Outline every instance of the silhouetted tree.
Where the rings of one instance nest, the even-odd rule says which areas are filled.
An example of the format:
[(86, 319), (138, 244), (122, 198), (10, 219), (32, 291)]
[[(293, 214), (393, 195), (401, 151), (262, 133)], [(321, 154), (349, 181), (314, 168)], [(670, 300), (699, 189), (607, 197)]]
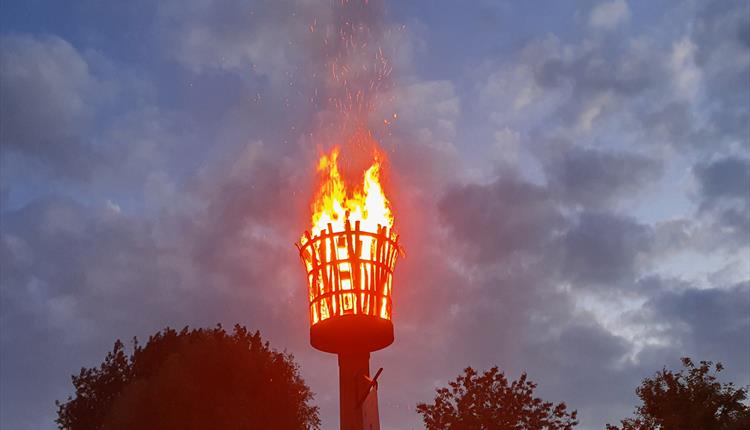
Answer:
[(236, 325), (232, 334), (228, 334), (222, 327), (176, 331), (168, 328), (150, 337), (146, 345), (142, 346), (134, 339), (134, 351), (129, 357), (125, 354), (123, 343), (118, 340), (99, 368), (81, 368), (80, 373), (72, 377), (76, 395), (58, 403), (58, 428), (71, 430), (120, 429), (316, 429), (320, 427), (317, 407), (310, 405), (313, 395), (301, 377), (291, 355), (272, 350), (267, 342), (263, 342), (259, 332), (249, 333), (246, 328)]
[(449, 387), (439, 388), (433, 404), (417, 404), (417, 412), (421, 414), (427, 430), (503, 430), (508, 429), (531, 430), (541, 429), (558, 430), (569, 430), (578, 424), (576, 410), (568, 413), (565, 403), (555, 405), (532, 396), (537, 384), (527, 379), (526, 373), (522, 374), (518, 380), (510, 383), (503, 373), (495, 367), (481, 375), (469, 366), (456, 380), (449, 383)]
[(711, 361), (701, 361), (697, 368), (690, 358), (684, 357), (681, 362), (685, 368), (677, 372), (664, 369), (651, 378), (646, 378), (635, 391), (643, 403), (636, 407), (633, 418), (621, 420), (621, 428), (607, 423), (607, 430), (682, 430), (686, 429), (717, 430), (731, 430), (750, 429), (750, 410), (744, 402), (747, 398), (747, 388), (737, 388), (731, 383), (720, 384), (715, 376), (723, 370), (722, 363), (716, 363), (715, 367)]

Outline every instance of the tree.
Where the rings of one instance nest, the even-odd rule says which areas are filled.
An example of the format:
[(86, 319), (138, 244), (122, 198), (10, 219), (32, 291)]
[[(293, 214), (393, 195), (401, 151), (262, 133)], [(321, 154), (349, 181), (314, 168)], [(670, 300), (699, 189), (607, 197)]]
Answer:
[(309, 405), (314, 396), (301, 377), (291, 355), (275, 351), (262, 341), (260, 332), (250, 333), (238, 324), (230, 335), (220, 326), (213, 329), (184, 329), (180, 332), (167, 328), (150, 337), (146, 345), (142, 347), (134, 338), (132, 355), (126, 356), (123, 343), (118, 340), (98, 368), (82, 368), (79, 374), (72, 377), (76, 395), (63, 402), (56, 402), (58, 409), (57, 423), (60, 429), (72, 430), (119, 429), (255, 429), (262, 428), (285, 429), (319, 429), (318, 407)]
[(526, 373), (522, 374), (518, 380), (510, 383), (503, 373), (496, 366), (480, 375), (469, 366), (456, 380), (449, 383), (449, 387), (438, 388), (434, 404), (417, 404), (417, 412), (421, 414), (427, 430), (503, 430), (507, 429), (532, 430), (540, 429), (559, 430), (569, 430), (578, 424), (576, 411), (568, 413), (565, 403), (555, 405), (532, 396), (537, 384), (527, 379)]
[[(747, 398), (747, 388), (737, 388), (731, 383), (720, 384), (717, 380), (717, 374), (723, 370), (723, 365), (718, 363), (714, 366), (712, 361), (701, 361), (697, 368), (690, 358), (684, 357), (682, 361), (684, 369), (674, 372), (665, 368), (650, 378), (646, 378), (635, 391), (643, 403), (635, 408), (635, 417), (621, 420), (621, 430), (667, 430), (680, 429), (731, 430), (750, 429), (750, 410), (744, 402)], [(620, 430), (617, 426), (607, 424), (607, 430)]]

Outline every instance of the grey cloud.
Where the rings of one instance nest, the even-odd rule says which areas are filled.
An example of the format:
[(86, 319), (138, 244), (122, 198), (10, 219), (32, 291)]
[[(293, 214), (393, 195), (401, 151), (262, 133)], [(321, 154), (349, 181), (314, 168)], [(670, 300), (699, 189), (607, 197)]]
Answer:
[(747, 246), (750, 238), (750, 159), (735, 157), (726, 157), (709, 162), (697, 163), (693, 169), (693, 173), (698, 181), (700, 196), (699, 214), (705, 217), (714, 224), (714, 234), (724, 239), (719, 242), (741, 246)]
[(605, 213), (592, 213), (586, 212), (580, 215), (576, 223), (560, 237), (558, 250), (560, 254), (559, 265), (564, 278), (581, 286), (600, 286), (604, 288), (612, 288), (621, 282), (635, 279), (641, 267), (639, 259), (651, 250), (653, 243), (653, 234), (650, 228), (624, 216)]
[[(510, 374), (528, 371), (531, 379), (540, 382), (540, 389), (545, 398), (563, 401), (580, 412), (584, 426), (595, 426), (612, 416), (626, 413), (631, 408), (632, 384), (642, 367), (623, 364), (623, 358), (632, 352), (632, 344), (608, 331), (592, 319), (576, 315), (573, 295), (556, 288), (561, 279), (583, 285), (602, 283), (606, 289), (616, 282), (635, 279), (639, 270), (635, 254), (648, 248), (649, 230), (633, 220), (609, 214), (583, 213), (576, 224), (571, 224), (558, 208), (554, 193), (543, 187), (525, 182), (507, 175), (501, 175), (495, 182), (485, 185), (474, 184), (451, 188), (438, 203), (441, 219), (449, 228), (451, 240), (470, 245), (459, 256), (458, 266), (468, 265), (465, 282), (445, 321), (436, 327), (438, 333), (443, 323), (451, 325), (444, 349), (460, 345), (466, 357), (445, 359), (444, 368), (459, 368), (463, 361), (481, 369), (497, 363)], [(564, 244), (564, 251), (557, 253), (557, 244)], [(586, 390), (571, 389), (586, 386)]]
[(732, 199), (749, 200), (748, 189), (750, 185), (750, 160), (741, 158), (727, 157), (708, 163), (699, 163), (694, 167), (693, 172), (699, 181), (704, 205), (709, 205), (719, 199)]
[(649, 136), (650, 143), (672, 145), (687, 149), (701, 149), (710, 146), (715, 137), (709, 130), (694, 126), (698, 121), (690, 103), (683, 101), (673, 101), (650, 111), (641, 113), (641, 120)]
[(536, 255), (546, 255), (559, 266), (564, 279), (584, 285), (597, 284), (611, 286), (625, 280), (635, 279), (640, 268), (640, 259), (652, 250), (655, 235), (650, 228), (630, 218), (613, 213), (585, 211), (572, 223), (561, 215), (555, 204), (582, 204), (593, 207), (601, 206), (634, 190), (651, 180), (651, 175), (657, 175), (662, 167), (656, 161), (635, 155), (573, 148), (564, 154), (549, 167), (549, 189), (503, 177), (488, 185), (468, 185), (450, 190), (439, 203), (440, 213), (457, 239), (471, 244), (470, 254), (485, 262), (506, 260), (516, 252), (530, 252)]
[[(576, 287), (596, 285), (604, 292), (636, 280), (641, 269), (637, 256), (649, 250), (652, 239), (650, 229), (629, 218), (611, 214), (583, 213), (574, 225), (561, 216), (546, 189), (502, 174), (495, 182), (485, 185), (474, 184), (453, 188), (437, 203), (441, 219), (449, 228), (450, 236), (439, 242), (471, 244), (468, 248), (451, 247), (444, 258), (463, 268), (462, 277), (446, 283), (438, 282), (430, 291), (444, 287), (458, 288), (451, 305), (425, 324), (431, 332), (441, 334), (431, 351), (448, 351), (460, 347), (464, 353), (460, 358), (448, 354), (436, 354), (429, 366), (447, 375), (468, 364), (481, 369), (497, 363), (511, 375), (527, 370), (531, 379), (540, 382), (540, 392), (548, 399), (562, 401), (579, 410), (583, 425), (592, 428), (612, 418), (629, 414), (635, 401), (632, 393), (639, 378), (664, 365), (665, 357), (678, 356), (682, 352), (647, 350), (651, 357), (637, 364), (625, 359), (635, 351), (631, 342), (610, 332), (590, 316), (576, 312), (575, 296), (558, 288), (560, 282), (573, 282)], [(437, 309), (444, 304), (430, 300)], [(415, 391), (415, 395), (430, 396), (422, 391)], [(585, 390), (570, 388), (584, 386)]]
[(628, 21), (630, 17), (630, 11), (628, 5), (628, 3), (623, 0), (614, 0), (600, 3), (592, 9), (589, 19), (589, 25), (593, 27), (607, 30), (611, 30), (623, 23)]
[(70, 177), (87, 176), (104, 159), (97, 148), (89, 141), (86, 132), (94, 113), (94, 105), (106, 98), (111, 89), (92, 74), (86, 61), (69, 43), (57, 37), (3, 36), (1, 41), (0, 60), (0, 108), (3, 114), (2, 146), (7, 149), (39, 161), (56, 173)]
[[(597, 117), (602, 118), (620, 115), (622, 106), (639, 97), (646, 97), (656, 89), (659, 82), (663, 81), (667, 73), (656, 50), (633, 44), (625, 44), (618, 38), (594, 38), (572, 46), (563, 45), (554, 50), (542, 50), (539, 57), (525, 60), (529, 63), (536, 84), (554, 100), (558, 97), (556, 92), (565, 91), (564, 99), (556, 107), (551, 116), (563, 120), (563, 124), (570, 126), (579, 126), (584, 123), (584, 128)], [(593, 111), (597, 112), (593, 118), (587, 118)]]
[(549, 187), (564, 204), (572, 204), (595, 209), (605, 207), (624, 198), (632, 198), (656, 181), (662, 173), (663, 167), (659, 160), (633, 153), (604, 151), (591, 148), (584, 148), (573, 146), (555, 157), (551, 157), (545, 170)]
[[(151, 217), (129, 214), (114, 204), (84, 205), (64, 196), (38, 200), (20, 208), (3, 212), (2, 247), (2, 380), (2, 404), (18, 413), (3, 416), (3, 427), (42, 428), (52, 421), (53, 402), (69, 392), (68, 376), (80, 366), (101, 358), (116, 336), (126, 340), (135, 335), (142, 337), (164, 326), (201, 325), (242, 322), (262, 331), (268, 339), (283, 339), (279, 346), (306, 353), (305, 318), (287, 318), (304, 311), (304, 296), (298, 288), (303, 280), (293, 248), (301, 222), (294, 215), (305, 213), (302, 207), (290, 209), (288, 205), (303, 200), (290, 198), (294, 190), (272, 152), (266, 152), (261, 145), (249, 145), (232, 153), (231, 162), (215, 164), (178, 191), (179, 199)], [(35, 382), (38, 368), (44, 368), (43, 382)], [(60, 354), (73, 348), (81, 350), (75, 353)], [(4, 387), (25, 387), (17, 392)], [(311, 382), (321, 383), (319, 378), (311, 377)]]
[[(453, 84), (448, 81), (424, 81), (415, 83), (401, 85), (396, 87), (383, 98), (395, 100), (382, 106), (379, 113), (383, 117), (393, 122), (391, 130), (404, 144), (408, 144), (412, 141), (432, 151), (439, 151), (450, 152), (455, 151), (454, 141), (456, 136), (456, 124), (460, 111), (460, 102)], [(397, 118), (392, 118), (392, 113), (396, 113)]]
[(150, 81), (125, 68), (121, 69), (98, 52), (83, 52), (57, 36), (22, 35), (2, 35), (2, 49), (0, 53), (0, 108), (3, 113), (3, 125), (0, 137), (3, 153), (3, 178), (10, 183), (8, 192), (13, 193), (21, 183), (57, 179), (71, 180), (77, 186), (84, 182), (93, 183), (108, 189), (131, 187), (150, 172), (167, 165), (164, 155), (174, 148), (174, 140), (177, 134), (175, 114), (167, 109), (145, 105), (153, 96)]
[(548, 191), (539, 186), (512, 178), (501, 178), (488, 185), (471, 184), (450, 188), (441, 199), (438, 205), (441, 216), (458, 241), (468, 247), (468, 252), (479, 261), (485, 262), (507, 257), (516, 253), (537, 252), (549, 243), (551, 233), (559, 229), (563, 221), (562, 217), (552, 203)]
[(480, 90), (495, 125), (530, 132), (531, 139), (565, 137), (574, 131), (615, 146), (619, 143), (671, 146), (685, 152), (704, 154), (722, 148), (743, 148), (750, 131), (750, 86), (747, 78), (750, 74), (750, 51), (741, 38), (747, 23), (747, 5), (740, 1), (716, 1), (693, 10), (689, 7), (676, 7), (672, 14), (686, 14), (693, 21), (689, 31), (668, 43), (653, 37), (658, 34), (644, 34), (638, 38), (624, 38), (619, 35), (586, 34), (581, 42), (565, 44), (553, 35), (527, 43), (514, 62), (500, 65)]
[(685, 354), (690, 354), (711, 360), (731, 363), (727, 377), (739, 385), (750, 384), (750, 363), (737, 358), (746, 357), (750, 349), (750, 316), (747, 311), (750, 306), (750, 281), (746, 280), (735, 285), (721, 286), (703, 289), (693, 287), (661, 290), (644, 305), (643, 311), (648, 313), (654, 320), (670, 325), (669, 334), (678, 350)]
[[(219, 3), (196, 1), (166, 2), (160, 5), (158, 16), (165, 41), (163, 48), (168, 55), (197, 74), (209, 74), (216, 71), (229, 73), (246, 78), (261, 76), (273, 84), (275, 97), (285, 92), (294, 103), (310, 102), (326, 109), (327, 96), (345, 96), (339, 91), (345, 87), (368, 88), (374, 76), (371, 72), (358, 72), (374, 65), (375, 54), (384, 41), (381, 19), (382, 7), (379, 0), (367, 2), (344, 2), (334, 8), (330, 3), (323, 0), (304, 1), (296, 0), (248, 2), (239, 0)], [(349, 67), (345, 85), (333, 80), (329, 63), (335, 58), (339, 67)], [(351, 41), (338, 32), (342, 29), (351, 30), (360, 46), (356, 53), (347, 47)]]
[[(529, 372), (530, 378), (539, 382), (544, 398), (567, 402), (570, 407), (579, 409), (586, 425), (600, 424), (604, 418), (630, 410), (630, 403), (620, 400), (632, 391), (633, 369), (619, 370), (617, 364), (632, 348), (628, 342), (613, 335), (593, 321), (574, 316), (574, 304), (571, 295), (556, 288), (555, 255), (547, 250), (553, 244), (556, 233), (565, 229), (566, 222), (545, 189), (508, 175), (501, 175), (495, 182), (484, 185), (476, 184), (452, 187), (439, 201), (437, 225), (447, 226), (449, 235), (435, 234), (416, 238), (418, 254), (433, 248), (435, 253), (414, 263), (412, 255), (400, 263), (399, 284), (401, 289), (412, 290), (409, 296), (400, 295), (398, 304), (407, 321), (398, 321), (397, 328), (407, 324), (409, 331), (399, 330), (397, 345), (382, 353), (400, 364), (390, 364), (394, 371), (421, 382), (408, 390), (413, 399), (428, 400), (435, 394), (428, 388), (432, 384), (444, 384), (463, 367), (469, 365), (482, 370), (496, 364), (513, 376), (523, 371)], [(605, 389), (614, 377), (622, 383), (618, 390), (581, 392), (570, 388), (583, 385)], [(429, 351), (429, 359), (414, 350)], [(417, 321), (407, 314), (416, 313), (421, 316)], [(586, 363), (587, 372), (579, 371), (582, 362)], [(410, 268), (410, 273), (404, 277), (404, 268)], [(452, 354), (458, 348), (463, 354)]]
[[(592, 426), (623, 412), (622, 407), (623, 401), (633, 389), (633, 369), (623, 363), (623, 357), (628, 355), (632, 348), (628, 341), (613, 334), (594, 321), (580, 318), (561, 325), (536, 327), (537, 333), (528, 340), (524, 353), (529, 359), (527, 366), (537, 374), (540, 387), (548, 396), (566, 401), (570, 408), (578, 408), (583, 425)], [(584, 389), (574, 389), (570, 387), (587, 387)]]
[[(725, 55), (727, 49), (746, 49), (750, 48), (747, 43), (747, 27), (750, 22), (747, 15), (750, 10), (746, 2), (739, 0), (719, 1), (715, 0), (707, 3), (698, 11), (699, 15), (696, 19), (696, 24), (693, 29), (693, 36), (699, 47), (698, 61), (703, 64), (710, 62), (712, 57)], [(711, 49), (718, 47), (719, 49)]]
[(460, 110), (459, 98), (453, 84), (447, 81), (424, 81), (416, 83), (395, 85), (391, 91), (383, 95), (385, 102), (381, 104), (375, 114), (371, 125), (375, 130), (382, 129), (383, 118), (392, 122), (382, 133), (382, 146), (388, 150), (393, 169), (398, 176), (398, 183), (392, 189), (397, 193), (404, 189), (409, 189), (418, 192), (437, 189), (454, 180), (460, 173), (456, 167), (461, 162), (456, 145), (456, 128), (459, 120)]
[(718, 143), (733, 145), (745, 145), (750, 134), (750, 68), (750, 46), (742, 39), (748, 28), (750, 9), (747, 3), (739, 0), (712, 1), (699, 10), (691, 36), (696, 46), (696, 62), (702, 67), (707, 97), (714, 103), (708, 113), (714, 125), (712, 146)]
[[(198, 72), (214, 70), (225, 70), (250, 75), (256, 71), (275, 79), (283, 80), (296, 60), (300, 60), (299, 56), (304, 55), (304, 47), (295, 45), (304, 39), (298, 36), (308, 30), (312, 22), (306, 22), (314, 5), (291, 1), (275, 2), (269, 1), (256, 4), (241, 1), (225, 2), (221, 4), (197, 1), (187, 2), (170, 2), (162, 4), (159, 11), (159, 17), (165, 31), (166, 49), (169, 54), (188, 67)], [(322, 13), (329, 8), (318, 8)]]
[(570, 59), (552, 58), (545, 61), (535, 71), (535, 77), (540, 85), (547, 87), (555, 87), (567, 83), (571, 83), (576, 93), (580, 96), (584, 94), (609, 90), (626, 95), (636, 94), (644, 90), (655, 81), (653, 65), (649, 65), (644, 59), (633, 56), (615, 55), (610, 51), (611, 46), (601, 44), (588, 51), (584, 50), (579, 56)]
[[(33, 316), (36, 324), (65, 327), (71, 325), (90, 335), (109, 324), (131, 324), (132, 311), (139, 308), (157, 318), (173, 309), (180, 286), (178, 274), (168, 269), (168, 260), (159, 256), (165, 251), (156, 240), (152, 223), (124, 215), (112, 206), (88, 207), (66, 198), (55, 197), (34, 202), (17, 210), (4, 212), (3, 219), (4, 254), (9, 256), (8, 270), (3, 272), (3, 298), (8, 306), (4, 319), (4, 333), (16, 341), (24, 329), (24, 318)], [(55, 313), (54, 304), (63, 304), (59, 314)], [(28, 307), (28, 300), (39, 301)], [(78, 330), (69, 330), (73, 335)]]
[[(159, 263), (153, 244), (140, 226), (105, 208), (99, 213), (67, 199), (56, 198), (34, 203), (18, 210), (3, 212), (2, 330), (2, 404), (17, 412), (3, 417), (3, 426), (22, 428), (38, 428), (49, 426), (54, 409), (53, 402), (67, 392), (68, 376), (81, 364), (90, 362), (107, 348), (113, 334), (127, 338), (165, 317), (173, 307), (168, 289), (159, 289), (160, 280), (165, 285), (175, 283), (164, 276), (160, 278), (155, 270)], [(128, 326), (132, 331), (128, 335), (121, 330)]]
[(663, 54), (647, 43), (623, 43), (619, 37), (587, 39), (577, 44), (565, 44), (553, 35), (526, 44), (514, 62), (500, 65), (498, 71), (491, 73), (486, 84), (480, 87), (480, 101), (488, 108), (490, 118), (498, 128), (508, 127), (526, 131), (532, 141), (549, 138), (569, 138), (573, 135), (593, 136), (609, 146), (617, 145), (613, 132), (597, 134), (599, 125), (605, 123), (621, 127), (634, 121), (632, 115), (623, 115), (637, 112), (642, 107), (632, 104), (637, 100), (670, 90), (658, 84), (668, 78), (668, 71), (664, 65)]

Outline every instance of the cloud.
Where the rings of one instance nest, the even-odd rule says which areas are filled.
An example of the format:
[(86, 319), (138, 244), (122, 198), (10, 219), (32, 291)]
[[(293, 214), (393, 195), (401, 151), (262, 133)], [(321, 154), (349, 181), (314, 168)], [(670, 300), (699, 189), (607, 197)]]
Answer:
[[(393, 110), (397, 117), (389, 118), (389, 122), (393, 122), (393, 132), (402, 134), (409, 133), (409, 138), (414, 142), (407, 143), (406, 138), (404, 144), (411, 144), (427, 145), (439, 151), (451, 153), (455, 151), (454, 141), (456, 136), (456, 123), (460, 110), (460, 103), (455, 91), (454, 85), (447, 81), (421, 81), (416, 83), (400, 85), (393, 89), (389, 94), (393, 96), (393, 102), (385, 104), (382, 109)], [(391, 115), (384, 115), (387, 119)]]
[[(285, 317), (295, 308), (304, 309), (304, 296), (297, 293), (292, 280), (298, 266), (293, 249), (294, 229), (286, 225), (301, 208), (291, 211), (285, 206), (289, 201), (276, 165), (270, 167), (261, 148), (247, 148), (252, 154), (239, 154), (223, 175), (202, 177), (194, 190), (179, 190), (206, 203), (196, 208), (184, 205), (181, 212), (163, 212), (161, 217), (146, 218), (123, 212), (108, 201), (92, 207), (61, 196), (37, 201), (17, 209), (3, 212), (2, 255), (3, 312), (2, 319), (3, 386), (36, 379), (38, 368), (45, 368), (44, 383), (24, 384), (28, 389), (9, 391), (3, 388), (2, 405), (19, 410), (13, 421), (31, 428), (50, 422), (53, 402), (66, 394), (68, 377), (77, 367), (100, 359), (115, 337), (127, 339), (134, 335), (144, 336), (164, 326), (205, 325), (243, 321), (255, 328), (261, 328), (267, 338), (284, 337), (282, 346), (305, 351), (304, 318), (293, 331), (286, 324), (296, 322)], [(84, 345), (77, 354), (59, 355), (76, 345)], [(38, 412), (40, 401), (47, 413)]]
[(257, 72), (275, 81), (279, 80), (283, 82), (290, 79), (290, 65), (297, 64), (308, 55), (304, 51), (313, 47), (303, 45), (311, 37), (304, 37), (304, 33), (309, 33), (313, 17), (319, 15), (322, 25), (330, 19), (330, 8), (322, 7), (321, 2), (267, 2), (261, 5), (244, 2), (228, 2), (221, 5), (209, 2), (193, 1), (189, 2), (166, 2), (159, 7), (158, 15), (164, 29), (164, 48), (168, 54), (190, 69), (198, 73), (222, 70), (250, 76)]
[(657, 180), (662, 173), (663, 165), (660, 160), (637, 154), (618, 151), (604, 151), (591, 148), (583, 148), (574, 146), (553, 153), (546, 167), (547, 181), (554, 194), (565, 203), (595, 209), (606, 207), (623, 199), (633, 199), (646, 188)]
[[(733, 285), (720, 285), (712, 288), (702, 289), (691, 287), (679, 289), (663, 289), (656, 294), (643, 306), (643, 311), (659, 323), (668, 325), (667, 331), (673, 343), (679, 350), (688, 351), (707, 360), (725, 361), (727, 357), (740, 357), (750, 352), (750, 341), (747, 337), (750, 321), (747, 310), (750, 305), (750, 281), (744, 281)], [(750, 381), (750, 365), (747, 360), (733, 362), (726, 376), (738, 386), (747, 385)]]
[(691, 41), (695, 44), (694, 59), (696, 64), (702, 71), (706, 100), (711, 102), (709, 113), (712, 138), (703, 144), (713, 149), (718, 144), (736, 149), (742, 148), (750, 131), (750, 88), (747, 84), (747, 77), (750, 72), (750, 46), (747, 42), (747, 34), (749, 6), (745, 1), (714, 1), (707, 4), (700, 10), (690, 35)]
[[(614, 335), (608, 330), (590, 319), (581, 318), (561, 326), (540, 326), (537, 337), (529, 339), (523, 354), (529, 357), (525, 367), (529, 369), (531, 379), (539, 383), (540, 394), (546, 399), (564, 401), (570, 409), (577, 409), (582, 428), (595, 428), (605, 422), (612, 422), (614, 417), (623, 416), (631, 411), (634, 401), (629, 400), (634, 389), (633, 382), (639, 380), (638, 367), (622, 361), (630, 352), (633, 346), (625, 339)], [(588, 387), (585, 389), (573, 390), (569, 387)]]
[(488, 74), (486, 81), (478, 85), (479, 102), (497, 131), (507, 128), (524, 131), (533, 153), (533, 143), (551, 139), (582, 141), (600, 146), (624, 148), (625, 143), (642, 145), (649, 142), (640, 131), (645, 127), (641, 118), (642, 100), (671, 99), (672, 95), (654, 95), (665, 91), (658, 84), (670, 75), (657, 47), (644, 38), (626, 41), (616, 38), (587, 38), (576, 44), (565, 43), (554, 35), (529, 41), (511, 60), (506, 59)]
[(331, 3), (323, 0), (297, 0), (250, 2), (232, 1), (221, 4), (196, 0), (163, 2), (159, 7), (158, 22), (162, 30), (161, 47), (165, 54), (197, 75), (228, 74), (244, 79), (271, 83), (273, 98), (283, 97), (285, 104), (304, 104), (319, 111), (336, 108), (339, 114), (346, 109), (335, 106), (337, 101), (342, 104), (350, 103), (349, 97), (363, 99), (365, 105), (389, 84), (387, 61), (392, 53), (401, 61), (409, 41), (397, 35), (382, 20), (383, 6), (381, 1)]
[(693, 167), (693, 171), (699, 182), (701, 194), (703, 199), (702, 205), (710, 205), (718, 200), (727, 199), (737, 199), (747, 201), (750, 197), (747, 192), (747, 185), (750, 184), (750, 160), (741, 158), (729, 157), (725, 157), (709, 163), (700, 163)]
[[(432, 359), (427, 369), (449, 374), (467, 363), (482, 369), (497, 363), (511, 375), (525, 370), (540, 383), (540, 391), (547, 399), (563, 401), (580, 412), (585, 429), (629, 415), (636, 400), (633, 393), (638, 381), (665, 365), (676, 365), (679, 355), (734, 357), (730, 360), (736, 368), (738, 358), (747, 353), (740, 348), (725, 349), (713, 356), (697, 342), (683, 342), (681, 335), (691, 339), (692, 333), (680, 334), (679, 340), (670, 336), (683, 329), (680, 321), (689, 320), (696, 310), (682, 304), (672, 290), (678, 283), (648, 282), (643, 276), (654, 268), (657, 241), (655, 228), (617, 212), (593, 212), (585, 210), (569, 214), (558, 206), (571, 203), (557, 190), (529, 183), (506, 172), (487, 184), (468, 184), (451, 187), (436, 204), (441, 222), (449, 236), (433, 236), (433, 240), (454, 245), (418, 265), (427, 264), (435, 268), (430, 275), (417, 272), (399, 279), (412, 286), (412, 276), (442, 279), (428, 288), (431, 307), (444, 310), (438, 316), (422, 322), (440, 338), (420, 341), (414, 332), (398, 340), (412, 346), (422, 342), (440, 360)], [(694, 301), (703, 313), (736, 313), (729, 302), (723, 299), (704, 304)], [(648, 298), (661, 296), (672, 310), (653, 311), (654, 305)], [(429, 383), (431, 373), (423, 366), (411, 376)], [(736, 330), (721, 338), (725, 346), (742, 338)], [(410, 312), (419, 295), (398, 302)], [(607, 317), (585, 310), (592, 299)], [(460, 360), (448, 353), (460, 345), (463, 352)], [(430, 393), (414, 389), (414, 394), (429, 400)], [(692, 283), (682, 283), (686, 291), (698, 291)], [(449, 276), (444, 275), (444, 267), (455, 267)], [(734, 320), (731, 327), (743, 326), (741, 320)], [(714, 321), (705, 323), (707, 328), (722, 322)], [(715, 293), (721, 297), (723, 289), (717, 287)], [(569, 389), (586, 385), (586, 390)]]
[(560, 266), (565, 278), (575, 285), (586, 286), (590, 285), (611, 288), (621, 283), (635, 279), (643, 266), (641, 259), (652, 248), (653, 236), (649, 228), (623, 216), (604, 213), (583, 213), (575, 224), (560, 237)]
[(725, 157), (709, 162), (703, 162), (696, 164), (693, 168), (693, 174), (698, 181), (700, 202), (699, 211), (713, 223), (713, 231), (721, 235), (725, 244), (731, 243), (741, 247), (747, 246), (750, 235), (750, 194), (748, 190), (750, 183), (750, 159), (738, 157)]
[[(379, 131), (378, 135), (382, 137), (381, 143), (388, 151), (393, 170), (398, 175), (392, 191), (399, 193), (404, 190), (411, 192), (421, 192), (431, 188), (438, 188), (455, 179), (461, 173), (456, 167), (460, 162), (460, 155), (456, 146), (457, 125), (460, 113), (460, 101), (453, 84), (446, 81), (421, 81), (409, 83), (398, 83), (388, 92), (382, 95), (383, 101), (371, 116), (371, 127)], [(383, 120), (388, 120), (388, 126), (383, 126)]]
[[(671, 37), (656, 31), (639, 33), (628, 37), (615, 37), (584, 30), (579, 40), (567, 43), (554, 34), (527, 41), (511, 58), (504, 57), (491, 67), (485, 81), (477, 85), (481, 103), (496, 131), (506, 128), (525, 132), (527, 141), (561, 138), (623, 149), (635, 146), (672, 147), (686, 155), (710, 153), (718, 146), (742, 152), (742, 143), (750, 132), (750, 109), (746, 77), (750, 70), (750, 50), (742, 37), (747, 6), (741, 2), (719, 2), (703, 5), (696, 11), (686, 6), (675, 8), (668, 13), (696, 23)], [(627, 10), (626, 2), (606, 2), (593, 10), (620, 4)]]
[(528, 252), (536, 253), (550, 242), (550, 233), (556, 231), (562, 223), (562, 217), (553, 204), (546, 189), (511, 177), (505, 178), (501, 177), (489, 185), (469, 184), (450, 188), (439, 202), (438, 206), (443, 222), (461, 244), (466, 247), (467, 253), (480, 262), (503, 260), (517, 254)]
[(677, 92), (684, 94), (687, 99), (696, 99), (701, 86), (702, 73), (695, 63), (695, 57), (696, 45), (687, 37), (682, 39), (674, 44), (670, 60), (670, 65), (676, 77), (675, 83)]
[(94, 115), (94, 107), (106, 99), (112, 88), (93, 75), (86, 60), (67, 42), (55, 36), (2, 36), (0, 58), (1, 69), (0, 76), (0, 108), (3, 114), (2, 146), (12, 153), (36, 160), (62, 176), (85, 177), (102, 162), (102, 156), (85, 134)]
[[(3, 418), (3, 423), (25, 428), (49, 426), (54, 400), (62, 397), (71, 370), (98, 357), (111, 341), (112, 333), (125, 337), (123, 326), (135, 331), (141, 330), (160, 315), (164, 317), (173, 308), (166, 290), (153, 288), (160, 259), (153, 244), (138, 222), (122, 218), (104, 206), (98, 212), (68, 199), (56, 198), (36, 202), (16, 211), (4, 211), (3, 216), (2, 330), (3, 385), (1, 402), (7, 407), (17, 411), (14, 415)], [(165, 286), (171, 283), (161, 274)], [(75, 354), (64, 352), (74, 350)]]
[(598, 4), (597, 6), (592, 9), (589, 18), (589, 25), (595, 29), (611, 30), (628, 21), (630, 17), (630, 10), (628, 4), (625, 0), (613, 0)]

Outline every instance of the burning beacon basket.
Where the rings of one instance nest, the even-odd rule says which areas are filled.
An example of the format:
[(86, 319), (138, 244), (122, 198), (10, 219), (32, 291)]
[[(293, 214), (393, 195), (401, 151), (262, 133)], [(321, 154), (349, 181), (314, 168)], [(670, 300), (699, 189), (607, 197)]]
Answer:
[(377, 232), (360, 230), (360, 222), (356, 221), (353, 230), (348, 219), (343, 231), (334, 231), (331, 224), (314, 237), (307, 231), (301, 245), (297, 245), (308, 279), (311, 345), (317, 349), (328, 352), (338, 353), (350, 351), (376, 351), (393, 343), (393, 326), (391, 321), (393, 272), (398, 254), (402, 252), (397, 235), (386, 227), (378, 226)]

